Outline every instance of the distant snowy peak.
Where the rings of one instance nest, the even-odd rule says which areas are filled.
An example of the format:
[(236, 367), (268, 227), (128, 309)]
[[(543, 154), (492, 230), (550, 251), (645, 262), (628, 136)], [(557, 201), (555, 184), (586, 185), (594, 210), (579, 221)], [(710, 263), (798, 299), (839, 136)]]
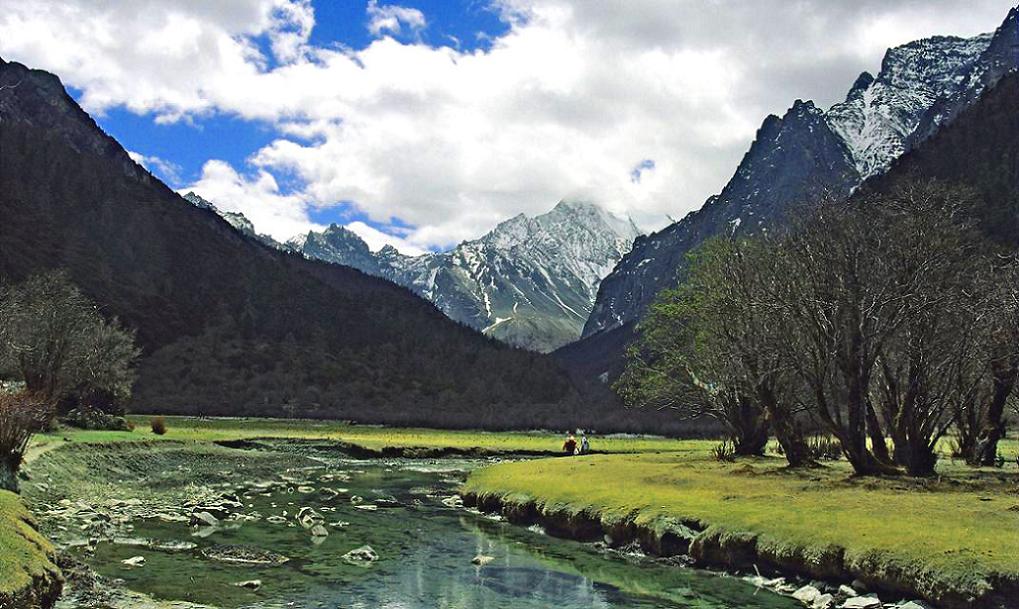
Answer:
[(286, 245), (293, 250), (301, 252), (307, 257), (345, 264), (373, 275), (380, 275), (379, 263), (367, 244), (362, 238), (348, 228), (336, 224), (332, 224), (320, 232), (310, 231), (306, 234), (295, 237), (287, 241)]
[(520, 214), (501, 223), (478, 239), (463, 242), (451, 251), (408, 257), (389, 245), (373, 253), (356, 234), (336, 224), (321, 232), (310, 232), (287, 242), (289, 246), (307, 256), (354, 267), (371, 274), (385, 277), (427, 298), (450, 317), (517, 346), (548, 351), (578, 338), (601, 281), (630, 249), (640, 230), (628, 219), (617, 217), (595, 204), (562, 200), (549, 212), (533, 217)]
[(991, 44), (994, 35), (985, 34), (971, 38), (938, 36), (913, 42), (887, 50), (881, 69), (876, 78), (865, 72), (859, 77), (850, 90), (845, 101), (832, 106), (826, 114), (830, 127), (846, 142), (862, 180), (883, 172), (908, 149), (908, 141), (928, 111), (940, 101), (952, 97), (968, 86), (969, 76), (975, 65)]

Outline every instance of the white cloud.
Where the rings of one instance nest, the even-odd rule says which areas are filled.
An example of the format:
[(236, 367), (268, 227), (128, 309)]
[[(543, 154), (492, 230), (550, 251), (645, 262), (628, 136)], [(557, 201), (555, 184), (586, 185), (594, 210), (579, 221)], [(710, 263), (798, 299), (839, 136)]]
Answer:
[(301, 195), (282, 194), (274, 177), (266, 171), (257, 171), (254, 175), (246, 176), (240, 174), (226, 162), (219, 160), (210, 160), (203, 165), (201, 179), (179, 191), (183, 193), (193, 191), (213, 203), (222, 211), (243, 213), (255, 226), (258, 232), (268, 234), (281, 241), (308, 230), (321, 228), (312, 222), (307, 213), (307, 202)]
[(164, 180), (172, 185), (178, 184), (181, 179), (181, 167), (175, 163), (157, 156), (147, 156), (137, 152), (128, 150), (127, 152), (130, 158), (150, 171), (154, 171)]
[[(651, 227), (666, 214), (681, 217), (724, 186), (766, 113), (781, 113), (796, 98), (813, 99), (825, 107), (841, 98), (861, 70), (877, 71), (884, 48), (935, 33), (969, 35), (995, 29), (1013, 3), (1009, 0), (968, 3), (923, 0), (840, 2), (704, 2), (665, 0), (590, 3), (582, 0), (491, 0), (511, 27), (484, 52), (399, 42), (387, 35), (425, 28), (427, 16), (407, 7), (366, 2), (368, 26), (378, 37), (362, 50), (309, 44), (315, 14), (306, 0), (137, 1), (38, 0), (12, 4), (0, 14), (0, 55), (56, 72), (82, 91), (85, 108), (95, 113), (119, 105), (172, 122), (217, 112), (265, 122), (279, 131), (278, 140), (252, 154), (250, 166), (233, 168), (219, 161), (207, 164), (195, 191), (248, 215), (260, 230), (285, 238), (311, 225), (307, 209), (352, 201), (378, 226), (397, 218), (416, 228), (404, 237), (406, 247), (443, 246), (477, 236), (514, 213), (542, 213), (563, 197), (594, 199)], [(273, 176), (287, 173), (305, 184), (298, 193), (281, 193)], [(633, 169), (649, 158), (656, 166), (632, 180)]]
[(426, 27), (427, 23), (425, 16), (420, 10), (398, 5), (379, 5), (377, 0), (368, 0), (367, 13), (369, 17), (368, 30), (375, 35), (380, 35), (386, 32), (393, 34), (401, 34), (404, 26), (413, 31), (418, 31)]
[(372, 227), (365, 223), (360, 221), (354, 221), (344, 226), (362, 238), (372, 251), (377, 251), (386, 245), (390, 245), (394, 247), (403, 254), (415, 256), (426, 253), (427, 250), (416, 246), (408, 242), (397, 235), (384, 232)]

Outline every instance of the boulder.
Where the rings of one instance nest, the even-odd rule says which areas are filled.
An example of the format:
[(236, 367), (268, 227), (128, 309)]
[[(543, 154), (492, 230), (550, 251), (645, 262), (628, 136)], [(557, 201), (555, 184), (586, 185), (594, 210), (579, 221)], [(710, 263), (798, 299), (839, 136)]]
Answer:
[(377, 561), (379, 558), (378, 554), (368, 544), (354, 549), (345, 554), (342, 558), (346, 561), (358, 564), (364, 564)]
[(259, 590), (262, 586), (261, 580), (256, 579), (254, 580), (249, 580), (235, 583), (234, 586), (244, 588), (250, 590), (255, 591)]
[(793, 598), (805, 604), (809, 605), (813, 603), (816, 599), (822, 595), (821, 591), (815, 587), (810, 585), (806, 585), (798, 589), (791, 594)]
[(810, 604), (811, 609), (829, 609), (835, 604), (835, 597), (831, 594), (825, 593), (815, 598), (811, 605)]
[(840, 585), (838, 589), (838, 595), (846, 597), (855, 597), (859, 595), (852, 587), (844, 585)]
[(314, 537), (325, 537), (329, 535), (328, 530), (320, 524), (315, 524), (310, 530), (311, 535)]
[(842, 609), (881, 609), (883, 606), (882, 602), (877, 598), (872, 596), (856, 596), (848, 599), (839, 606)]
[(494, 557), (486, 555), (481, 555), (479, 554), (472, 559), (472, 564), (480, 566), (484, 566), (494, 561)]
[(135, 568), (144, 566), (145, 562), (145, 558), (142, 556), (135, 556), (130, 558), (122, 560), (122, 564), (128, 567)]
[(192, 526), (205, 526), (214, 527), (219, 525), (219, 521), (217, 518), (207, 511), (201, 511), (192, 513), (190, 522)]

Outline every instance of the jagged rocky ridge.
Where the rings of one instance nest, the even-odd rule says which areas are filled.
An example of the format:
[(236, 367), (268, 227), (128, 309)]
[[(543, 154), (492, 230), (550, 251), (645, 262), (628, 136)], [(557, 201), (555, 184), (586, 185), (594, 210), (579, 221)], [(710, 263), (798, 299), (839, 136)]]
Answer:
[(432, 302), (449, 317), (514, 346), (547, 352), (577, 339), (590, 312), (600, 282), (629, 249), (640, 231), (631, 221), (618, 218), (592, 203), (562, 201), (550, 212), (532, 218), (522, 214), (503, 222), (479, 239), (463, 242), (450, 251), (408, 257), (389, 245), (374, 253), (357, 233), (334, 223), (322, 231), (311, 231), (280, 244), (265, 235), (258, 235), (243, 214), (223, 212), (193, 192), (183, 197), (199, 207), (216, 210), (239, 231), (278, 248), (299, 252), (310, 258), (350, 266), (371, 275), (383, 277), (408, 288)]
[(592, 313), (584, 327), (584, 338), (636, 321), (660, 290), (677, 282), (688, 253), (708, 238), (727, 233), (748, 234), (781, 220), (789, 213), (820, 196), (844, 199), (864, 180), (884, 172), (894, 159), (935, 133), (1016, 65), (1018, 9), (1013, 9), (996, 32), (971, 38), (933, 37), (888, 50), (877, 78), (865, 73), (856, 80), (845, 100), (823, 112), (808, 102), (798, 102), (782, 117), (768, 116), (736, 172), (720, 194), (709, 198), (703, 207), (657, 233), (637, 239), (632, 250), (602, 282)]

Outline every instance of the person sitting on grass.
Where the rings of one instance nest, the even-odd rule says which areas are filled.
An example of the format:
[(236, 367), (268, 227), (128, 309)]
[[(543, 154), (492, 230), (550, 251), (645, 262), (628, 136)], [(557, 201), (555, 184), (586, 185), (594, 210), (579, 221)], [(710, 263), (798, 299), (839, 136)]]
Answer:
[(563, 453), (566, 455), (573, 455), (575, 452), (577, 447), (577, 443), (575, 438), (571, 432), (568, 436), (563, 446)]

